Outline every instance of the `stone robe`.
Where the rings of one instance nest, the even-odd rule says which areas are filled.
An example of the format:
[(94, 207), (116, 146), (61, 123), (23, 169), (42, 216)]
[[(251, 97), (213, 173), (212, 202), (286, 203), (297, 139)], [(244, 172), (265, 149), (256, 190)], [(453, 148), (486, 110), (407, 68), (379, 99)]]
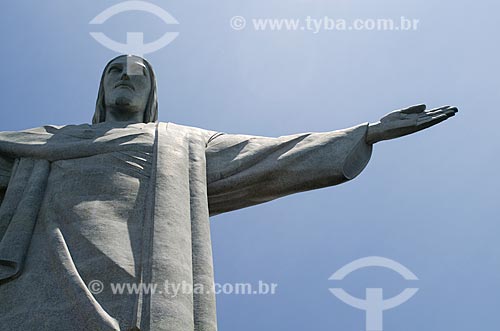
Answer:
[[(162, 122), (146, 124), (112, 125), (107, 123), (61, 127), (49, 126), (25, 131), (0, 133), (0, 305), (0, 325), (12, 331), (29, 330), (71, 331), (86, 330), (212, 331), (217, 329), (209, 216), (265, 202), (294, 193), (339, 184), (357, 176), (368, 163), (372, 148), (365, 143), (367, 124), (343, 130), (323, 133), (307, 133), (275, 138), (227, 134)], [(157, 284), (157, 291), (144, 290), (121, 294), (113, 293), (112, 284)], [(184, 291), (174, 295), (163, 287), (167, 284), (188, 284), (199, 291)], [(94, 288), (95, 281), (99, 281), (103, 288)]]

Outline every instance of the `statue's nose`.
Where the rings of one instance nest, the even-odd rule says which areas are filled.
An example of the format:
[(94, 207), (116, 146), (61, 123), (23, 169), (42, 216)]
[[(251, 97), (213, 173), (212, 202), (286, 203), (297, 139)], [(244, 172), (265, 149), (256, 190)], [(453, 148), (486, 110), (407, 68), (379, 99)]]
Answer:
[(121, 80), (129, 80), (129, 75), (125, 72), (124, 72), (121, 77)]

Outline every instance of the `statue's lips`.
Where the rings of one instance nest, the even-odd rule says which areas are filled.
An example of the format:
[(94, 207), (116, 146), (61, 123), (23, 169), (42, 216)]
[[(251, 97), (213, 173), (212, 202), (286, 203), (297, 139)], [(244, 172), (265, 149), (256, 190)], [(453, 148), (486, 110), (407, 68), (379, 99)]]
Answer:
[(123, 83), (125, 82), (120, 82), (115, 85), (115, 88), (124, 87), (131, 89), (133, 91), (135, 91), (135, 89), (131, 84)]

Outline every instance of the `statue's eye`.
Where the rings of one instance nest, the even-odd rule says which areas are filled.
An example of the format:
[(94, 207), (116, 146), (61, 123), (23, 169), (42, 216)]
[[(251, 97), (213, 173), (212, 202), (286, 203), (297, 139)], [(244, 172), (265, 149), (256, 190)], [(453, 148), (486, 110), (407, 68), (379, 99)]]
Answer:
[(120, 70), (119, 68), (115, 66), (116, 67), (111, 67), (108, 72), (110, 73), (115, 72), (119, 72)]

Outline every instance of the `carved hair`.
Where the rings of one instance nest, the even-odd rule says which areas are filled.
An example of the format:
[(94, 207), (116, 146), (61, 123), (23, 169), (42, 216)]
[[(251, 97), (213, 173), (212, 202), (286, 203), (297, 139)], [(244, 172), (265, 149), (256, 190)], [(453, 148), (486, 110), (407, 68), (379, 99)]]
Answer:
[[(151, 83), (151, 89), (145, 111), (143, 121), (144, 123), (155, 122), (158, 120), (158, 107), (157, 88), (155, 75), (152, 67), (150, 63), (146, 60), (137, 56), (133, 56), (141, 59), (147, 68), (150, 77)], [(100, 123), (105, 121), (106, 117), (105, 99), (104, 88), (104, 78), (108, 68), (111, 63), (120, 58), (125, 57), (132, 56), (130, 55), (121, 55), (108, 62), (104, 69), (101, 77), (95, 111), (92, 121), (92, 124)]]

